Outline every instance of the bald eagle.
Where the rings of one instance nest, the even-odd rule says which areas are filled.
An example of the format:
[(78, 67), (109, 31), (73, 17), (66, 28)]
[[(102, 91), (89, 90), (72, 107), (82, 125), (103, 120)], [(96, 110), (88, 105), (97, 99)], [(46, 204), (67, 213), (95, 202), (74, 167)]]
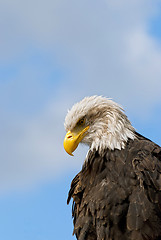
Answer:
[(67, 132), (64, 141), (64, 148), (68, 154), (73, 155), (72, 153), (77, 147), (80, 142), (89, 145), (89, 150), (81, 170), (75, 177), (72, 182), (68, 195), (67, 204), (73, 197), (73, 206), (72, 211), (74, 226), (74, 233), (78, 240), (161, 240), (161, 149), (158, 145), (136, 132), (121, 107), (116, 103), (109, 99), (99, 96), (85, 97), (83, 100), (75, 104), (67, 114), (64, 125)]

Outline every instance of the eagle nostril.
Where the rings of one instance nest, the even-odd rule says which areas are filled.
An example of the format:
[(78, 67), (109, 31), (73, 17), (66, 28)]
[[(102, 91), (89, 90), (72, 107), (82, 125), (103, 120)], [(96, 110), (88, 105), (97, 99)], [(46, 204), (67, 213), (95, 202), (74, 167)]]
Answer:
[(66, 138), (71, 138), (72, 136), (71, 135)]

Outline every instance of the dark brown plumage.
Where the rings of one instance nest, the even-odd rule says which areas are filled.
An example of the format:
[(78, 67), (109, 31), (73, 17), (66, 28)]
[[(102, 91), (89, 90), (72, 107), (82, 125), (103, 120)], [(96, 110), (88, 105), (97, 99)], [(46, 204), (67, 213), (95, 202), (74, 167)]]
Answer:
[(73, 198), (74, 233), (78, 240), (161, 240), (161, 148), (156, 144), (135, 132), (136, 138), (134, 139), (129, 139), (126, 143), (125, 148), (120, 150), (116, 149), (112, 150), (106, 149), (102, 155), (97, 150), (89, 151), (88, 156), (81, 170), (72, 181), (70, 191), (69, 191), (67, 203)]

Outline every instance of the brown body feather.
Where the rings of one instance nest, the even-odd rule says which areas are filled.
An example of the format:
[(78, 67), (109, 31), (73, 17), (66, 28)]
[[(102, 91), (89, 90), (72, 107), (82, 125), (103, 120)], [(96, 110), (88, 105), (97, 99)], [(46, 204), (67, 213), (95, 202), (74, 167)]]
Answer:
[(119, 150), (107, 150), (101, 155), (96, 151), (90, 151), (81, 171), (76, 175), (71, 184), (71, 188), (68, 195), (67, 203), (73, 198), (74, 233), (78, 240), (161, 240), (161, 148), (151, 141), (136, 133), (136, 137), (135, 140), (128, 140), (125, 149)]

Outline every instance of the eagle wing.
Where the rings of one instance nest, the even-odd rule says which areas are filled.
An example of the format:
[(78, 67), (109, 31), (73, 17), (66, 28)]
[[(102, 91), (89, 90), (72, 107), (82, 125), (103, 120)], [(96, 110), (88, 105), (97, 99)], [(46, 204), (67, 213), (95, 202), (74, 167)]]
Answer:
[(139, 139), (138, 144), (140, 144), (140, 149), (135, 156), (132, 161), (132, 165), (135, 173), (138, 179), (140, 184), (135, 187), (129, 199), (129, 206), (127, 216), (127, 227), (132, 233), (131, 239), (139, 239), (140, 230), (141, 228), (142, 235), (146, 240), (148, 236), (152, 236), (152, 239), (156, 239), (156, 237), (161, 236), (161, 176), (161, 148), (157, 145), (149, 140), (139, 135)]

